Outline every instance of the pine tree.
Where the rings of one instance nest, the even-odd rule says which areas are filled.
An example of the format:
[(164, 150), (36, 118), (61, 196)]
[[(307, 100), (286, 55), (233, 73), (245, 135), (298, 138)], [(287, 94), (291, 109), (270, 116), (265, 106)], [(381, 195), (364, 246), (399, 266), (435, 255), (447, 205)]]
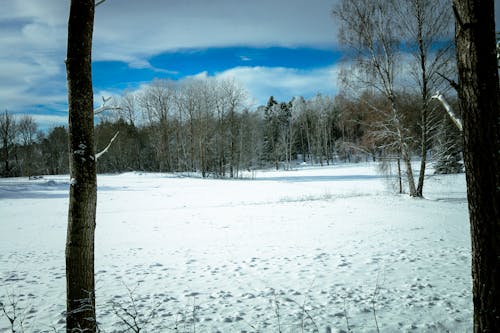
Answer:
[(454, 174), (463, 172), (463, 165), (461, 162), (462, 157), (461, 154), (461, 146), (458, 141), (462, 138), (455, 128), (451, 123), (447, 115), (446, 114), (439, 127), (435, 147), (434, 145), (435, 161), (435, 174)]
[(271, 162), (275, 164), (276, 169), (278, 169), (278, 158), (277, 153), (279, 134), (279, 113), (277, 112), (278, 104), (276, 100), (271, 95), (264, 110), (265, 131), (264, 142), (264, 158), (267, 162)]

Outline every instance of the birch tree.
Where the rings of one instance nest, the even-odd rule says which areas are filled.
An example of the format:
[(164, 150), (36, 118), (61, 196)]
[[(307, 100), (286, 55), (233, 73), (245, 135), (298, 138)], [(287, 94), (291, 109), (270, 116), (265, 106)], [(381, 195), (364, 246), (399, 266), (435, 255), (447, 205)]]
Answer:
[(454, 69), (452, 65), (452, 43), (445, 41), (451, 38), (452, 24), (452, 12), (450, 6), (450, 0), (405, 0), (392, 2), (397, 16), (396, 26), (406, 44), (406, 48), (411, 57), (408, 71), (420, 95), (420, 118), (419, 122), (420, 132), (420, 170), (416, 192), (416, 196), (423, 197), (423, 191), (427, 158), (427, 153), (430, 147), (431, 135), (435, 121), (430, 104), (431, 93), (442, 88), (445, 81), (444, 76), (449, 76)]
[(398, 109), (396, 80), (401, 66), (400, 49), (400, 42), (395, 20), (394, 9), (391, 1), (379, 0), (342, 0), (334, 11), (334, 15), (340, 20), (339, 38), (352, 55), (354, 62), (350, 70), (343, 77), (348, 84), (359, 84), (365, 89), (371, 89), (383, 95), (387, 100), (389, 106), (385, 109), (372, 108), (373, 112), (377, 112), (381, 114), (384, 120), (379, 123), (379, 134), (385, 133), (386, 138), (394, 143), (406, 167), (407, 178), (410, 196), (418, 196), (411, 163), (411, 146), (414, 140), (409, 133), (408, 129), (403, 126), (404, 121), (402, 112)]

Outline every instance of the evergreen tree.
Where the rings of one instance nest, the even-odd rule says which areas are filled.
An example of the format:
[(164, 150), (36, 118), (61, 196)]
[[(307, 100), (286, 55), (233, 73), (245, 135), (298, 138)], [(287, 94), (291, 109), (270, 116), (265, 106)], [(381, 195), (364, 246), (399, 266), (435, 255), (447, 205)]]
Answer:
[(279, 128), (279, 120), (278, 103), (272, 95), (269, 99), (264, 111), (265, 130), (264, 133), (264, 159), (268, 162), (272, 162), (275, 166), (278, 170), (278, 150)]
[(454, 174), (463, 172), (463, 165), (461, 162), (461, 146), (459, 142), (461, 138), (455, 127), (451, 124), (447, 115), (446, 115), (439, 127), (436, 142), (434, 149), (435, 155), (435, 174)]

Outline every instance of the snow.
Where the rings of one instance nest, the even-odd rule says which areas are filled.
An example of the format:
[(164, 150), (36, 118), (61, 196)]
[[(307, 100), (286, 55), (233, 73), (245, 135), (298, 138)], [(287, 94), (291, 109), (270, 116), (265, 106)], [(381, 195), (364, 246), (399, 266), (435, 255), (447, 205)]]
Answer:
[[(470, 239), (464, 174), (429, 176), (424, 191), (427, 199), (415, 199), (395, 194), (373, 164), (356, 164), (325, 167), (305, 167), (292, 171), (257, 171), (254, 179), (228, 180), (204, 179), (171, 174), (131, 173), (116, 175), (99, 175), (96, 241), (96, 291), (98, 320), (104, 332), (120, 332), (124, 330), (111, 304), (129, 305), (130, 290), (142, 320), (154, 315), (144, 327), (148, 332), (164, 332), (177, 328), (181, 332), (298, 332), (302, 331), (339, 332), (351, 330), (358, 332), (376, 332), (375, 312), (378, 325), (383, 332), (440, 331), (464, 332), (472, 330), (472, 308), (470, 258)], [(8, 295), (14, 295), (25, 310), (25, 329), (30, 332), (64, 330), (65, 292), (64, 246), (66, 234), (69, 176), (47, 176), (42, 179), (0, 179), (0, 300), (6, 301)], [(8, 330), (7, 318), (0, 317), (0, 331)]]

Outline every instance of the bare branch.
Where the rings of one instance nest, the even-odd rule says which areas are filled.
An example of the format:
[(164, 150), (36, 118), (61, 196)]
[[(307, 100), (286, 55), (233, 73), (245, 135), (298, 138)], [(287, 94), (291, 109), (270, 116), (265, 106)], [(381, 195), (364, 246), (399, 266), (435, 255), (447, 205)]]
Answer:
[(104, 154), (107, 152), (111, 145), (118, 135), (119, 133), (119, 131), (118, 130), (114, 136), (113, 136), (108, 145), (107, 145), (105, 149), (95, 155), (95, 159), (97, 160), (99, 158)]
[(108, 106), (102, 105), (102, 106), (94, 110), (94, 114), (97, 115), (105, 111), (112, 110), (121, 110), (121, 107), (113, 106)]
[(107, 0), (99, 0), (95, 3), (95, 7), (99, 6), (100, 5), (106, 1)]
[[(102, 98), (103, 102), (99, 108), (95, 109), (94, 110), (94, 115), (97, 115), (105, 111), (112, 110), (121, 110), (122, 108), (118, 106), (105, 105), (110, 99), (111, 101), (111, 97), (106, 98), (103, 96)], [(104, 2), (106, 0), (102, 1)]]
[(437, 76), (438, 75), (448, 82), (453, 89), (455, 89), (455, 91), (458, 91), (459, 87), (458, 82), (457, 84), (454, 80), (450, 79), (444, 75), (439, 72), (436, 72)]
[(463, 127), (461, 119), (458, 118), (455, 113), (453, 109), (447, 102), (442, 94), (438, 91), (437, 93), (430, 98), (439, 100), (447, 112), (453, 122), (462, 133), (463, 131)]

